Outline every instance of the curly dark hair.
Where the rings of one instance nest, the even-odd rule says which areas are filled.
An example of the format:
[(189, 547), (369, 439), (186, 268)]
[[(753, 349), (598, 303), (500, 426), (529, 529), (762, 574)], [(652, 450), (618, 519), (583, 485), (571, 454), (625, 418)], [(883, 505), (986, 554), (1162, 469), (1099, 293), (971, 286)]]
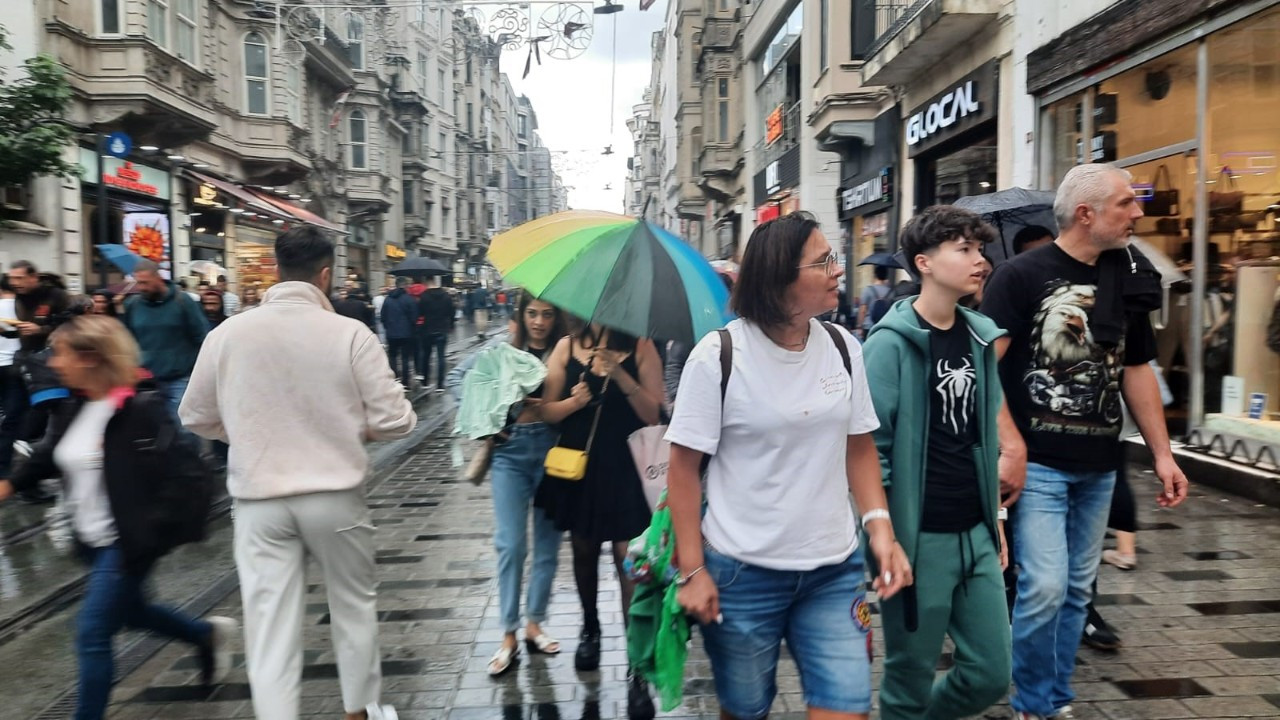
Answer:
[(963, 237), (983, 243), (995, 242), (998, 237), (996, 230), (978, 215), (970, 211), (950, 205), (936, 205), (924, 209), (921, 213), (911, 218), (901, 232), (900, 245), (909, 270), (915, 278), (920, 276), (914, 259), (921, 254), (927, 254), (935, 250), (945, 242)]

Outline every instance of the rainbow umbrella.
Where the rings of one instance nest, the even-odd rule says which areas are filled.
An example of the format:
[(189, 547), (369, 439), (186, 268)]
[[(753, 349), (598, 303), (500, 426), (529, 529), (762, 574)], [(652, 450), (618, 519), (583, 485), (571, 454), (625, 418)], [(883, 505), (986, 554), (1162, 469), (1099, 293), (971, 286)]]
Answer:
[(727, 288), (710, 264), (691, 246), (656, 225), (630, 217), (598, 211), (565, 211), (522, 224), (493, 238), (487, 257), (503, 275), (505, 282), (525, 288), (535, 296), (590, 321), (640, 337), (693, 342), (729, 321)]

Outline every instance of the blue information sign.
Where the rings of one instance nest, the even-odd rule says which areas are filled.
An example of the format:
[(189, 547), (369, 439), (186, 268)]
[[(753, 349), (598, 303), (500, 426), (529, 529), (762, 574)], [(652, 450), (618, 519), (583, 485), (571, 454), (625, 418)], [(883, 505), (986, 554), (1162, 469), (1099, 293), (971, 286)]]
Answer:
[(132, 141), (129, 135), (123, 132), (110, 133), (106, 138), (105, 147), (107, 154), (119, 158), (126, 158), (133, 148)]

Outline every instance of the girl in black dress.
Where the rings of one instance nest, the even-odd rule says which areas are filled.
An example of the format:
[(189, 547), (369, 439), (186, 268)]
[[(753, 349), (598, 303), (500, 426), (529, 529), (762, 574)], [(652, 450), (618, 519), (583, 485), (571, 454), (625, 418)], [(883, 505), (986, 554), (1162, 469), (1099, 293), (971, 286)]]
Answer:
[[(581, 671), (596, 670), (600, 660), (600, 626), (597, 609), (598, 569), (601, 543), (610, 542), (621, 587), (624, 619), (629, 608), (633, 587), (622, 570), (628, 542), (648, 529), (650, 511), (627, 442), (628, 435), (641, 427), (657, 423), (663, 395), (662, 365), (652, 340), (638, 339), (592, 324), (581, 333), (560, 340), (549, 359), (542, 416), (547, 423), (560, 423), (559, 446), (586, 450), (593, 423), (597, 425), (588, 455), (586, 474), (582, 480), (570, 481), (547, 476), (541, 484), (534, 504), (545, 509), (561, 531), (570, 531), (575, 577), (584, 613), (584, 623), (574, 665)], [(641, 680), (633, 679), (630, 695), (636, 700), (649, 697)]]

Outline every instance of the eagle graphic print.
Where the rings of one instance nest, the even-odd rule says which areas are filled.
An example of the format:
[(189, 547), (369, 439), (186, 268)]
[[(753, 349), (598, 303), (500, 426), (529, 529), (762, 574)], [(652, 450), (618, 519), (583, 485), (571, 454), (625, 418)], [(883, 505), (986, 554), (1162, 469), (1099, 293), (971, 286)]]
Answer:
[(1095, 341), (1089, 326), (1089, 317), (1095, 303), (1096, 286), (1059, 281), (1049, 283), (1034, 315), (1031, 333), (1031, 362), (1023, 377), (1033, 406), (1031, 421), (1032, 429), (1078, 435), (1115, 435), (1121, 415), (1119, 378), (1125, 342), (1113, 348), (1104, 347)]

